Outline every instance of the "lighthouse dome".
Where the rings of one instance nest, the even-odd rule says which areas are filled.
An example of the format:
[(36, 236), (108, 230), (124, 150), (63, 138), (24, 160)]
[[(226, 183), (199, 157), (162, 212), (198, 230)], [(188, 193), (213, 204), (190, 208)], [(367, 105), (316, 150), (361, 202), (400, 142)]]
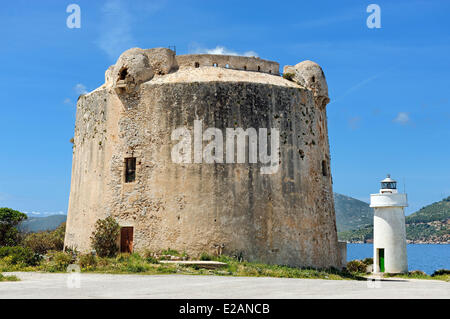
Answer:
[(397, 182), (389, 176), (391, 175), (389, 173), (386, 178), (381, 181), (381, 189), (383, 194), (383, 190), (390, 190), (392, 191), (397, 190)]

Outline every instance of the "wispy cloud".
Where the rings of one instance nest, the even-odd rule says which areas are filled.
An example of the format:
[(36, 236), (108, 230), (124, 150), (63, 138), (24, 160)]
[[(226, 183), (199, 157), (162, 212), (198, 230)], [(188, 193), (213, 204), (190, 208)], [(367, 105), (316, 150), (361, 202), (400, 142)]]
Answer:
[(363, 80), (356, 84), (351, 87), (347, 90), (341, 95), (334, 99), (328, 104), (330, 104), (334, 103), (342, 99), (348, 95), (356, 91), (367, 84), (368, 83), (376, 79), (386, 72), (386, 70), (375, 75)]
[(223, 46), (219, 45), (214, 48), (210, 49), (206, 48), (195, 47), (194, 49), (190, 49), (190, 53), (203, 54), (212, 54), (223, 55), (244, 56), (250, 57), (253, 56), (258, 57), (259, 55), (254, 51), (246, 51), (241, 53), (233, 50), (231, 50)]
[(410, 122), (410, 118), (409, 113), (405, 112), (399, 112), (396, 117), (395, 117), (393, 121), (402, 125), (405, 125), (409, 123)]
[(132, 20), (132, 16), (126, 2), (119, 0), (107, 0), (101, 9), (102, 15), (100, 22), (100, 35), (97, 41), (98, 47), (107, 54), (111, 60), (115, 60), (124, 51), (132, 47), (134, 41), (133, 39), (131, 26)]
[(99, 23), (99, 36), (96, 43), (101, 50), (105, 52), (113, 62), (126, 50), (138, 45), (137, 41), (133, 35), (133, 27), (138, 26), (143, 19), (149, 20), (150, 16), (158, 12), (166, 6), (167, 0), (136, 0), (132, 1), (120, 0), (106, 0), (101, 9), (101, 15)]
[[(79, 83), (75, 85), (74, 89), (77, 94), (87, 94), (88, 92), (86, 86), (83, 84)], [(63, 102), (66, 103), (67, 100), (69, 100), (70, 103), (70, 99), (67, 99)]]

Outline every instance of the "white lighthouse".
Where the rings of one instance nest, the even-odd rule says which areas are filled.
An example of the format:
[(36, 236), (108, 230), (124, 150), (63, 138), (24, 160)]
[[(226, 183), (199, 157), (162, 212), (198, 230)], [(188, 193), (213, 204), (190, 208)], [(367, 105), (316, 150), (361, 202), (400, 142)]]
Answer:
[(373, 261), (374, 265), (373, 271), (376, 273), (382, 272), (391, 273), (403, 273), (408, 271), (406, 245), (406, 233), (404, 207), (408, 207), (407, 200), (407, 195), (398, 193), (396, 181), (392, 179), (387, 174), (387, 178), (381, 181), (381, 188), (379, 193), (371, 195), (370, 207), (374, 208), (374, 235), (373, 239), (374, 255)]

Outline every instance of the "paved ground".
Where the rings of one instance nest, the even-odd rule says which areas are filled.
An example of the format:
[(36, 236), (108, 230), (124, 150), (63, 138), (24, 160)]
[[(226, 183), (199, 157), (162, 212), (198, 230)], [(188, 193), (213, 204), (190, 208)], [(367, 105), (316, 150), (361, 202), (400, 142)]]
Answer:
[(30, 273), (4, 273), (5, 275), (14, 274), (23, 280), (18, 282), (0, 282), (0, 298), (49, 298), (53, 299), (64, 298), (209, 298), (345, 298), (450, 298), (450, 283), (441, 281), (427, 280), (392, 280), (372, 282), (360, 281), (337, 281), (331, 280), (239, 277), (168, 275), (149, 276), (141, 275), (121, 275), (81, 274), (79, 278), (79, 288), (68, 288), (68, 284), (77, 287), (77, 277), (70, 277), (66, 274)]

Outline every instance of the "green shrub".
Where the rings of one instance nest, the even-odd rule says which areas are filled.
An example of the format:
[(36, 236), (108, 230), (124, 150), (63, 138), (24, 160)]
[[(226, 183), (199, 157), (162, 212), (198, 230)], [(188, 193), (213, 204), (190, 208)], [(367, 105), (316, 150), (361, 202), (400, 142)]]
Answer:
[(26, 247), (16, 246), (13, 247), (0, 247), (0, 259), (4, 259), (7, 264), (15, 265), (20, 264), (26, 266), (34, 266), (38, 264), (41, 258), (29, 248)]
[(152, 264), (158, 264), (159, 262), (157, 258), (156, 258), (154, 253), (148, 250), (146, 250), (143, 254), (144, 259), (149, 263)]
[(52, 251), (47, 254), (48, 260), (48, 261), (43, 264), (43, 270), (50, 272), (61, 272), (66, 271), (68, 266), (74, 262), (73, 256), (71, 254), (64, 252)]
[(349, 262), (348, 262), (346, 267), (349, 272), (354, 273), (366, 273), (366, 271), (367, 265), (361, 261), (359, 260), (353, 260)]
[(20, 281), (20, 279), (18, 277), (14, 276), (4, 276), (4, 275), (0, 273), (0, 282), (5, 281)]
[(145, 258), (146, 262), (147, 262), (151, 264), (158, 264), (159, 262), (155, 257), (151, 256), (148, 256)]
[(204, 252), (202, 253), (201, 254), (199, 258), (202, 261), (209, 261), (213, 259), (214, 258), (210, 255)]
[(91, 240), (92, 246), (100, 257), (114, 257), (118, 252), (119, 248), (117, 244), (117, 239), (119, 238), (120, 228), (119, 224), (111, 217), (107, 217), (106, 219), (98, 220), (95, 225), (95, 229), (91, 236)]
[(160, 265), (159, 267), (158, 265), (157, 271), (158, 273), (162, 273), (167, 274), (176, 273), (177, 271), (177, 269), (175, 267), (171, 266)]
[(87, 270), (91, 270), (96, 268), (97, 264), (97, 258), (95, 255), (91, 254), (83, 254), (78, 257), (78, 263), (81, 268)]
[(142, 257), (137, 253), (127, 254), (129, 253), (122, 253), (117, 255), (115, 259), (115, 265), (116, 269), (122, 272), (127, 272), (136, 273), (145, 272), (151, 268), (146, 261), (146, 259)]
[(23, 242), (23, 245), (30, 248), (36, 253), (43, 255), (52, 250), (57, 251), (62, 251), (64, 247), (65, 223), (62, 223), (56, 230), (52, 231), (46, 231), (35, 233), (31, 233), (26, 236)]
[(148, 270), (148, 266), (142, 263), (131, 263), (127, 265), (126, 268), (128, 272), (138, 273), (140, 272), (144, 272)]
[(431, 275), (432, 277), (444, 275), (450, 275), (450, 270), (446, 269), (442, 269), (438, 270), (434, 271), (435, 272)]
[(284, 73), (283, 76), (283, 78), (289, 80), (289, 81), (293, 81), (293, 79), (295, 75), (294, 73)]
[(362, 260), (362, 264), (363, 262), (366, 266), (370, 266), (373, 265), (373, 258), (366, 258)]
[(17, 227), (23, 220), (27, 219), (27, 215), (15, 210), (8, 208), (0, 208), (0, 246), (17, 246), (20, 241), (20, 236)]
[(129, 260), (131, 255), (128, 253), (120, 253), (116, 256), (115, 260), (118, 262), (124, 262)]
[(164, 250), (160, 253), (163, 255), (169, 255), (176, 256), (180, 256), (180, 253), (176, 250), (169, 248), (166, 250)]
[(410, 276), (419, 277), (429, 276), (426, 273), (420, 270), (415, 270), (408, 272), (409, 277)]

